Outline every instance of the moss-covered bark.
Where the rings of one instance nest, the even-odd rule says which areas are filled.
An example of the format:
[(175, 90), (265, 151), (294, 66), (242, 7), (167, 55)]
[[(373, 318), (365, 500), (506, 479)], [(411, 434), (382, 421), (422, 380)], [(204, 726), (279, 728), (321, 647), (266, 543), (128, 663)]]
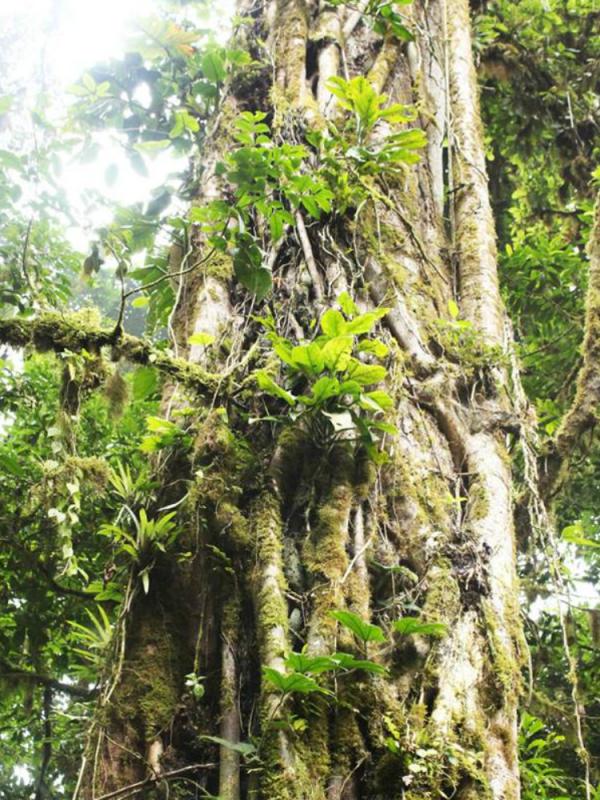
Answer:
[[(192, 329), (217, 331), (231, 342), (227, 364), (209, 364), (205, 350), (187, 351), (192, 374), (242, 365), (238, 386), (220, 391), (221, 410), (197, 406), (197, 433), (192, 461), (179, 463), (180, 478), (189, 482), (186, 510), (191, 563), (169, 562), (172, 579), (156, 581), (148, 598), (138, 597), (127, 622), (127, 647), (117, 687), (98, 719), (101, 740), (118, 742), (89, 751), (99, 753), (103, 789), (202, 761), (215, 764), (190, 774), (204, 789), (229, 799), (338, 800), (453, 797), (510, 800), (519, 796), (515, 733), (521, 652), (511, 508), (511, 473), (498, 420), (507, 414), (500, 301), (467, 20), (467, 0), (415, 0), (409, 15), (417, 40), (409, 45), (375, 31), (355, 9), (321, 7), (299, 0), (254, 3), (245, 42), (265, 41), (273, 67), (267, 112), (277, 138), (295, 142), (328, 118), (343, 119), (324, 83), (334, 70), (367, 77), (394, 102), (418, 103), (418, 124), (431, 133), (422, 160), (399, 175), (368, 178), (362, 205), (291, 231), (274, 258), (275, 291), (265, 304), (281, 334), (311, 338), (314, 318), (345, 288), (364, 310), (380, 304), (392, 308), (377, 332), (390, 345), (389, 381), (398, 433), (387, 442), (388, 462), (377, 469), (358, 446), (324, 441), (300, 424), (280, 427), (267, 419), (244, 357), (262, 334), (250, 315), (250, 303), (226, 264), (204, 266), (185, 283), (175, 317), (182, 350)], [(384, 675), (361, 670), (318, 679), (331, 695), (280, 694), (261, 669), (285, 670), (285, 655), (305, 648), (310, 657), (342, 651), (386, 667)], [(390, 643), (361, 646), (329, 613), (347, 608), (387, 631)], [(417, 613), (421, 621), (444, 623), (445, 636), (392, 634), (393, 621)], [(231, 91), (224, 109), (254, 108), (254, 96), (267, 97), (266, 89), (241, 80)], [(461, 193), (454, 207), (444, 209), (443, 162)], [(452, 299), (472, 326), (467, 337), (458, 335), (447, 303)], [(182, 681), (191, 671), (205, 678), (205, 696), (193, 699)], [(210, 157), (230, 145), (227, 125), (218, 124)], [(219, 179), (207, 167), (203, 197), (219, 196)], [(151, 763), (146, 747), (159, 738), (161, 750)], [(240, 753), (237, 737), (255, 749)], [(136, 756), (115, 757), (119, 746)], [(235, 740), (215, 744), (214, 735)]]

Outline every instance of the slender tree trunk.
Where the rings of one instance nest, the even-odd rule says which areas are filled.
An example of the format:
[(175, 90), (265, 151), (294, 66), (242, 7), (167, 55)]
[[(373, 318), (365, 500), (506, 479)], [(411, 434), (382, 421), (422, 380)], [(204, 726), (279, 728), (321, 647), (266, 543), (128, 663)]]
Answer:
[[(266, 44), (270, 63), (255, 77), (234, 81), (214, 125), (203, 162), (201, 202), (223, 191), (213, 166), (231, 144), (232, 116), (243, 110), (267, 110), (274, 134), (282, 141), (301, 141), (306, 131), (341, 113), (326, 84), (330, 77), (363, 75), (393, 102), (415, 104), (429, 143), (419, 164), (407, 168), (404, 178), (382, 175), (372, 183), (374, 199), (344, 217), (309, 223), (301, 216), (273, 254), (274, 293), (266, 302), (280, 333), (291, 338), (311, 337), (310, 323), (346, 289), (363, 311), (381, 305), (391, 308), (380, 327), (393, 352), (387, 389), (394, 399), (398, 435), (388, 441), (389, 462), (379, 469), (341, 444), (322, 450), (293, 428), (248, 423), (238, 399), (263, 414), (253, 383), (243, 381), (255, 365), (251, 357), (236, 375), (238, 393), (223, 408), (198, 407), (193, 465), (171, 460), (156, 466), (169, 500), (175, 476), (188, 479), (186, 544), (194, 557), (182, 562), (166, 555), (152, 572), (149, 595), (135, 594), (123, 626), (122, 657), (107, 683), (91, 733), (79, 793), (89, 799), (155, 776), (158, 796), (191, 797), (198, 786), (224, 799), (333, 800), (435, 798), (514, 800), (519, 797), (516, 714), (522, 646), (511, 505), (511, 471), (504, 429), (511, 420), (503, 306), (499, 297), (493, 220), (489, 200), (466, 0), (420, 0), (403, 7), (416, 40), (407, 44), (374, 32), (356, 8), (302, 0), (259, 0), (240, 10), (254, 20), (245, 44), (255, 51), (259, 40)], [(225, 374), (241, 361), (262, 334), (252, 319), (258, 308), (222, 257), (189, 274), (180, 290), (174, 320), (181, 355)], [(284, 655), (305, 645), (312, 656), (353, 648), (329, 612), (346, 608), (385, 627), (418, 607), (421, 620), (445, 623), (445, 637), (397, 636), (392, 646), (368, 653), (390, 670), (383, 677), (356, 672), (339, 681), (337, 700), (281, 701), (261, 676), (263, 666), (283, 670)], [(185, 345), (194, 330), (215, 334), (223, 357), (217, 365), (202, 347)], [(165, 397), (165, 413), (197, 401), (171, 385)], [(259, 761), (249, 762), (227, 743), (257, 742)], [(184, 676), (203, 675), (204, 697), (195, 697)], [(286, 711), (306, 721), (296, 727), (272, 724)], [(458, 338), (453, 304), (457, 302), (466, 335)]]

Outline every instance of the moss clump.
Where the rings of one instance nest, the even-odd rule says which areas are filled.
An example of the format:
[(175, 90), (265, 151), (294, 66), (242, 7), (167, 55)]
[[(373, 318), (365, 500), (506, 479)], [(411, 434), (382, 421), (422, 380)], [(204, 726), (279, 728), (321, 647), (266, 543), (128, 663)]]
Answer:
[(227, 253), (216, 251), (211, 257), (202, 267), (202, 274), (207, 277), (212, 277), (220, 281), (225, 282), (229, 281), (233, 276), (233, 261), (231, 256)]
[(492, 658), (493, 670), (492, 676), (493, 683), (500, 691), (500, 696), (495, 699), (499, 706), (505, 703), (512, 704), (521, 693), (522, 685), (521, 670), (522, 660), (519, 656), (518, 642), (523, 642), (523, 636), (518, 609), (515, 602), (514, 607), (505, 611), (505, 619), (506, 631), (500, 632), (498, 623), (497, 614), (488, 599), (484, 598), (481, 604), (484, 625)]
[(141, 731), (147, 743), (153, 740), (169, 727), (177, 707), (181, 693), (185, 666), (176, 647), (176, 639), (173, 621), (165, 618), (162, 612), (153, 608), (153, 603), (149, 602), (138, 620), (138, 629), (131, 631), (120, 683), (109, 713), (128, 726), (135, 720), (137, 730)]
[(486, 488), (481, 480), (477, 480), (470, 488), (468, 494), (468, 517), (470, 521), (474, 521), (484, 519), (489, 512), (489, 496)]
[(262, 664), (271, 664), (274, 658), (280, 658), (284, 655), (282, 649), (287, 638), (288, 620), (288, 611), (285, 597), (286, 585), (283, 569), (283, 538), (279, 499), (275, 493), (264, 491), (253, 504), (250, 515), (250, 530), (254, 550), (255, 566), (253, 577), (257, 610), (257, 625)]
[(195, 470), (195, 481), (189, 491), (187, 505), (194, 511), (203, 510), (204, 521), (219, 534), (226, 533), (229, 541), (245, 550), (250, 546), (250, 537), (247, 520), (239, 508), (242, 496), (252, 482), (252, 472), (255, 465), (255, 459), (247, 442), (232, 431), (222, 410), (216, 409), (208, 414), (198, 426), (193, 445), (193, 466)]
[(448, 560), (440, 559), (429, 571), (427, 577), (428, 587), (422, 611), (422, 617), (425, 621), (440, 622), (451, 625), (456, 621), (461, 609), (461, 593), (459, 583), (453, 572), (452, 566)]

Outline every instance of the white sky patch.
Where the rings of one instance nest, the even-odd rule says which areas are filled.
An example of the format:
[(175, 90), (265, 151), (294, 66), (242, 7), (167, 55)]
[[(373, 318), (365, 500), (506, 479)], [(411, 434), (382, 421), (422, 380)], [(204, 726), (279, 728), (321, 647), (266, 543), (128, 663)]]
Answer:
[[(0, 29), (15, 26), (18, 35), (26, 33), (17, 61), (10, 66), (9, 83), (20, 86), (24, 108), (34, 108), (42, 91), (48, 98), (43, 110), (53, 122), (58, 121), (73, 98), (69, 93), (69, 87), (78, 82), (83, 74), (97, 64), (124, 55), (136, 30), (136, 21), (156, 15), (161, 6), (155, 0), (18, 0), (0, 0)], [(78, 225), (67, 227), (64, 232), (72, 247), (86, 254), (96, 236), (96, 230), (110, 222), (110, 210), (96, 206), (92, 193), (97, 192), (107, 200), (124, 206), (147, 202), (152, 189), (164, 183), (170, 173), (184, 171), (188, 158), (175, 156), (170, 150), (146, 157), (149, 175), (145, 177), (134, 171), (114, 133), (94, 133), (94, 141), (101, 146), (97, 157), (86, 164), (73, 157), (63, 157), (60, 181)], [(214, 29), (217, 40), (226, 41), (230, 30), (229, 22), (233, 13), (234, 0), (215, 1), (214, 6), (215, 24), (203, 20), (199, 27)], [(118, 166), (118, 177), (111, 186), (106, 182), (106, 171), (110, 165)], [(148, 87), (140, 86), (136, 98), (143, 104), (149, 96)], [(190, 15), (198, 8), (192, 4), (187, 8)]]
[(78, 79), (81, 73), (98, 62), (121, 55), (125, 51), (132, 21), (156, 12), (156, 3), (150, 0), (60, 0), (3, 0), (0, 4), (0, 22), (13, 19), (23, 20), (32, 36), (27, 51), (23, 53), (23, 62), (17, 66), (18, 72), (27, 71), (31, 74), (35, 68), (34, 59), (41, 59), (47, 67), (53, 90), (59, 92)]

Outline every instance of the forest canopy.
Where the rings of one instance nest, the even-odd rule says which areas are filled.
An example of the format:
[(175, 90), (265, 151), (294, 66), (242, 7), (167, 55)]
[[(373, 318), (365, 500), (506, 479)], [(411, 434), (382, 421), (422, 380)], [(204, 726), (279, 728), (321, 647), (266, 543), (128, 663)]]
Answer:
[[(513, 765), (523, 800), (600, 799), (600, 446), (595, 431), (600, 391), (600, 35), (598, 0), (471, 0), (471, 45), (483, 125), (484, 186), (494, 218), (501, 331), (467, 278), (487, 256), (458, 244), (470, 224), (461, 206), (477, 194), (461, 126), (461, 89), (452, 89), (452, 3), (442, 2), (447, 74), (433, 72), (439, 95), (420, 86), (428, 3), (402, 1), (241, 3), (226, 26), (220, 6), (207, 0), (161, 0), (135, 22), (120, 56), (88, 67), (68, 89), (57, 91), (41, 54), (27, 73), (18, 65), (29, 36), (17, 12), (0, 36), (0, 797), (9, 800), (121, 797), (320, 798), (507, 798), (495, 785), (497, 753), (484, 744), (506, 709), (518, 716), (518, 768)], [(506, 540), (514, 535), (518, 583), (512, 609), (493, 591), (493, 554), (476, 523), (495, 518), (475, 444), (482, 431), (494, 441), (511, 482)], [(486, 734), (453, 721), (442, 736), (443, 664), (465, 620), (472, 618), (484, 652), (479, 706)], [(67, 177), (78, 170), (98, 178), (75, 200)], [(290, 788), (297, 781), (327, 787), (311, 796)], [(422, 177), (437, 147), (440, 174)], [(290, 60), (302, 38), (302, 67)], [(404, 447), (423, 457), (401, 461)]]

